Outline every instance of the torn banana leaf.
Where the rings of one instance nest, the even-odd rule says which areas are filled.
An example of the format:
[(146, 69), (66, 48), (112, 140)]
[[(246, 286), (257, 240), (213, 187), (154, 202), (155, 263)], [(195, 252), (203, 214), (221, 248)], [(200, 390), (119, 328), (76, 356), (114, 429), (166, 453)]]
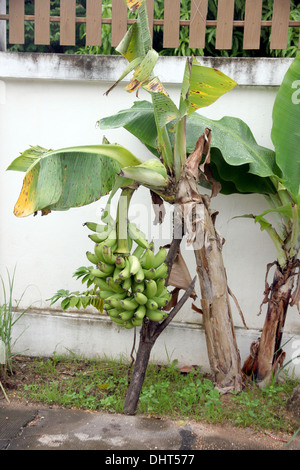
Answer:
[(193, 57), (192, 61), (187, 60), (181, 93), (181, 102), (180, 106), (181, 114), (191, 114), (198, 109), (209, 106), (226, 93), (232, 90), (237, 84), (235, 81), (220, 71), (214, 68), (203, 66)]
[(147, 54), (138, 65), (135, 70), (133, 77), (129, 83), (126, 87), (127, 92), (131, 92), (137, 89), (144, 83), (152, 77), (152, 73), (157, 61), (158, 57), (158, 53), (152, 49), (150, 49)]
[(121, 166), (134, 165), (141, 163), (134, 155), (123, 147), (116, 145), (99, 145), (67, 148), (55, 151), (41, 152), (39, 157), (35, 156), (33, 163), (26, 169), (26, 165), (22, 164), (22, 155), (14, 160), (8, 168), (8, 170), (26, 171), (20, 195), (14, 209), (14, 214), (18, 217), (28, 216), (40, 210), (46, 212), (53, 210), (59, 211), (90, 204), (110, 192), (114, 186), (116, 174), (120, 171)]

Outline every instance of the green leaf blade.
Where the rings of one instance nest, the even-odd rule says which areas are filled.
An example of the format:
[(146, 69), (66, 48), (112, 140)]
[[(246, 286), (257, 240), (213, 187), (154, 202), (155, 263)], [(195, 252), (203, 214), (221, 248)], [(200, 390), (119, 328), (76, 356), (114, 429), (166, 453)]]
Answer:
[(271, 133), (271, 137), (276, 150), (276, 162), (282, 171), (284, 180), (284, 185), (289, 192), (293, 195), (295, 202), (300, 203), (300, 128), (299, 124), (300, 120), (300, 101), (299, 97), (300, 77), (300, 54), (298, 54), (287, 71), (276, 97), (273, 109), (273, 124)]
[(116, 174), (120, 172), (121, 166), (135, 166), (142, 162), (126, 149), (118, 145), (104, 144), (92, 146), (72, 147), (44, 153), (26, 172), (21, 191), (14, 209), (14, 214), (18, 217), (25, 217), (39, 211), (64, 210), (89, 204), (99, 199), (111, 191), (115, 183)]

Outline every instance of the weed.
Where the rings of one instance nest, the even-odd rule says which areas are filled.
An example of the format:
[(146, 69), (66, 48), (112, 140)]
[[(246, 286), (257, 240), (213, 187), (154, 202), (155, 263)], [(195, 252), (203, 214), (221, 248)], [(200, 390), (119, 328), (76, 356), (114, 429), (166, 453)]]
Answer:
[(19, 300), (14, 300), (13, 295), (15, 275), (15, 268), (12, 275), (7, 271), (8, 279), (8, 287), (6, 287), (3, 277), (1, 275), (0, 277), (2, 285), (2, 297), (0, 305), (0, 346), (2, 350), (2, 357), (0, 362), (3, 364), (3, 370), (4, 376), (8, 371), (12, 372), (12, 361), (13, 357), (12, 348), (17, 340), (12, 343), (12, 333), (13, 327), (17, 321), (19, 321), (28, 309), (25, 310), (20, 313), (18, 312), (19, 306), (25, 292), (24, 292)]
[[(296, 431), (296, 425), (289, 421), (286, 411), (286, 403), (298, 381), (287, 376), (282, 383), (274, 383), (262, 389), (251, 384), (243, 392), (221, 395), (214, 387), (213, 382), (198, 369), (183, 374), (177, 366), (178, 362), (174, 361), (168, 365), (149, 364), (139, 401), (138, 412), (178, 419), (191, 418), (205, 422), (216, 423), (229, 422), (237, 426), (292, 432)], [(108, 359), (87, 360), (83, 358), (55, 356), (51, 358), (33, 358), (25, 364), (26, 373), (16, 394), (16, 398), (68, 407), (115, 412), (122, 412), (128, 387), (127, 375), (129, 364), (126, 360), (115, 361)]]

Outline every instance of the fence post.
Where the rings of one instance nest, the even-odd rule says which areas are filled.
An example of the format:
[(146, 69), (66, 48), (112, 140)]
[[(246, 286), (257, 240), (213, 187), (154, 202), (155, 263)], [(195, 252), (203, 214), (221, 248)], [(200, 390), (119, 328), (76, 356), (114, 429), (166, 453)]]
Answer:
[[(2, 20), (0, 22), (0, 53), (1, 51), (5, 52), (6, 50), (6, 21)], [(0, 0), (0, 14), (6, 14), (6, 0)]]

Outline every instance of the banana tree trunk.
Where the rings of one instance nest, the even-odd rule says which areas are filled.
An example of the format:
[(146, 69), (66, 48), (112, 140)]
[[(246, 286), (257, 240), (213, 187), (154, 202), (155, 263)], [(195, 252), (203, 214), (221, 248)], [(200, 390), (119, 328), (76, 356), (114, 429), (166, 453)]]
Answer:
[[(177, 200), (179, 205), (178, 211), (184, 219), (187, 242), (193, 245), (201, 291), (201, 300), (203, 316), (203, 322), (206, 338), (208, 356), (216, 387), (223, 392), (234, 391), (240, 391), (242, 386), (240, 356), (236, 340), (229, 298), (229, 291), (222, 253), (223, 242), (216, 230), (214, 224), (216, 213), (210, 209), (210, 197), (199, 194), (199, 169), (212, 184), (212, 195), (218, 191), (216, 182), (211, 177), (209, 166), (210, 143), (211, 135), (210, 130), (206, 129), (204, 133), (198, 140), (194, 151), (189, 157), (184, 166), (178, 186)], [(204, 154), (207, 160), (200, 165)]]
[(150, 331), (153, 327), (153, 322), (147, 322), (149, 323), (143, 322), (140, 334), (140, 340), (137, 354), (135, 362), (132, 376), (125, 400), (123, 410), (125, 414), (132, 415), (134, 414), (137, 408), (140, 395), (144, 381), (148, 364), (149, 362), (151, 351), (155, 343), (155, 338), (151, 336)]
[(276, 262), (276, 267), (271, 287), (266, 286), (266, 298), (265, 302), (268, 302), (268, 306), (265, 320), (261, 336), (256, 342), (252, 344), (252, 350), (250, 355), (246, 360), (243, 366), (243, 372), (248, 375), (252, 375), (258, 382), (268, 383), (276, 372), (278, 367), (282, 365), (285, 355), (281, 348), (281, 343), (283, 331), (288, 309), (291, 300), (295, 277), (296, 264), (292, 263), (283, 271)]
[(201, 292), (201, 303), (203, 315), (203, 326), (205, 331), (207, 350), (211, 370), (217, 388), (224, 392), (233, 390), (237, 391), (241, 390), (241, 371), (240, 356), (236, 340), (229, 298), (227, 279), (220, 245), (213, 222), (206, 207), (205, 208), (205, 217), (204, 221), (207, 232), (207, 244), (200, 249), (194, 249), (194, 252), (197, 265), (197, 272), (200, 284)]

